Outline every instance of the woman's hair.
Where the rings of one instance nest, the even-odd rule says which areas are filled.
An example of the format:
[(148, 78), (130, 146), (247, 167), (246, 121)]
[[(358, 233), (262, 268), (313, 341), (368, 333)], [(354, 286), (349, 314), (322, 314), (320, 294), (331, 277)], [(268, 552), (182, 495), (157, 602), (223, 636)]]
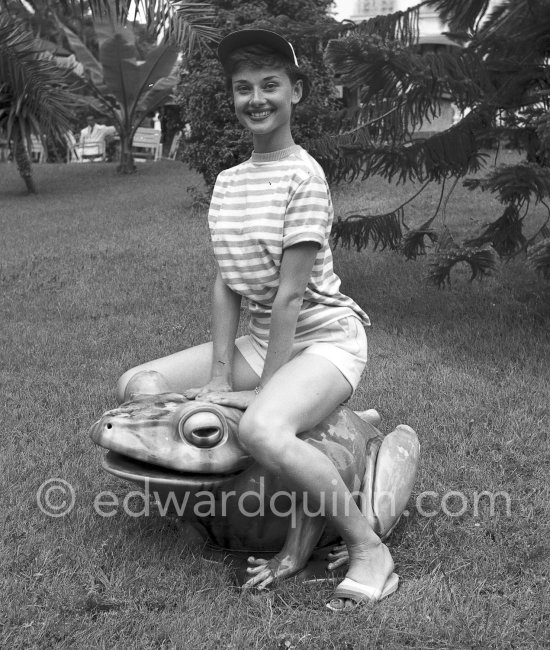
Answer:
[(226, 88), (230, 91), (232, 88), (232, 77), (240, 67), (245, 66), (257, 69), (264, 68), (280, 68), (284, 70), (293, 84), (301, 79), (303, 88), (302, 95), (302, 102), (306, 99), (309, 93), (310, 87), (310, 82), (308, 76), (290, 60), (267, 46), (259, 44), (255, 45), (251, 45), (236, 49), (223, 63), (223, 67), (226, 78)]

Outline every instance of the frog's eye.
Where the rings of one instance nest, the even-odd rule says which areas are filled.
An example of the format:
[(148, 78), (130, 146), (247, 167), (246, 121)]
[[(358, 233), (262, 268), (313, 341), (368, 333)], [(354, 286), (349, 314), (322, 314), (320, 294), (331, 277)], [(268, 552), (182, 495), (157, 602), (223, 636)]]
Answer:
[(199, 411), (190, 414), (179, 422), (178, 429), (180, 436), (193, 445), (202, 448), (211, 448), (218, 444), (224, 437), (224, 424), (218, 415), (210, 411)]

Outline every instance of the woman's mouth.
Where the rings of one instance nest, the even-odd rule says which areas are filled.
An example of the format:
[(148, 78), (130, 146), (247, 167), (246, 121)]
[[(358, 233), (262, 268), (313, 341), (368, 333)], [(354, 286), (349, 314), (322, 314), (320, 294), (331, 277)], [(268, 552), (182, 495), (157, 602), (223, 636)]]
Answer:
[(248, 113), (249, 117), (253, 120), (262, 120), (270, 116), (271, 115), (271, 111), (256, 111), (254, 112), (250, 112)]

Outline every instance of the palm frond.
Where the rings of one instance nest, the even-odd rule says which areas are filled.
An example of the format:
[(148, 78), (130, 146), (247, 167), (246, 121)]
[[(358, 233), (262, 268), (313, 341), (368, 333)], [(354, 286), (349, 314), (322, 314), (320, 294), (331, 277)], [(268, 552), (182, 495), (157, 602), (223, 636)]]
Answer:
[(463, 184), (470, 189), (480, 189), (489, 191), (496, 194), (502, 203), (513, 204), (518, 206), (527, 203), (532, 199), (536, 202), (540, 202), (545, 198), (550, 197), (550, 178), (547, 169), (533, 163), (529, 164), (523, 164), (501, 166), (482, 179), (467, 179)]
[(441, 288), (451, 284), (451, 271), (458, 263), (465, 263), (470, 267), (471, 275), (469, 279), (470, 282), (477, 278), (479, 279), (490, 274), (496, 268), (496, 257), (494, 251), (489, 246), (474, 248), (454, 245), (448, 248), (440, 248), (434, 259), (430, 264), (430, 268), (428, 276), (429, 281)]
[(74, 53), (77, 59), (83, 66), (85, 75), (91, 80), (94, 85), (99, 86), (103, 83), (103, 71), (100, 63), (73, 30), (63, 23), (54, 13), (53, 15), (58, 28), (65, 36), (68, 42), (70, 50)]
[[(459, 106), (471, 106), (478, 102), (483, 93), (494, 89), (491, 79), (486, 73), (479, 55), (469, 48), (452, 47), (436, 53), (431, 51), (421, 52), (413, 47), (406, 47), (397, 41), (385, 42), (375, 35), (369, 34), (354, 33), (344, 38), (335, 39), (329, 42), (326, 55), (329, 62), (340, 75), (343, 83), (350, 88), (361, 88), (361, 101), (367, 109), (375, 102), (382, 99), (396, 101), (407, 95), (407, 104), (418, 104), (417, 111), (421, 117), (437, 111), (440, 97), (448, 93)], [(420, 120), (413, 115), (412, 128)]]
[(387, 41), (398, 42), (405, 46), (407, 46), (417, 43), (419, 35), (419, 29), (420, 3), (404, 11), (400, 11), (385, 15), (379, 15), (351, 26), (350, 31), (360, 34), (371, 35), (376, 35), (383, 41)]
[[(471, 45), (483, 55), (487, 55), (493, 60), (500, 58), (530, 59), (544, 61), (550, 52), (550, 4), (545, 1), (521, 0), (503, 0), (496, 5), (491, 12), (488, 12), (487, 17)], [(517, 38), (520, 33), (522, 38)]]
[(335, 246), (339, 244), (346, 248), (353, 247), (359, 251), (368, 246), (371, 241), (375, 250), (379, 247), (383, 249), (398, 250), (402, 237), (403, 208), (400, 207), (396, 210), (385, 214), (373, 215), (352, 214), (343, 219), (339, 217), (333, 224), (332, 235)]
[(464, 32), (469, 32), (474, 30), (482, 17), (486, 14), (490, 0), (450, 0), (425, 0), (423, 4), (431, 7), (438, 12), (443, 22), (449, 24), (451, 31)]
[(403, 237), (402, 243), (400, 249), (407, 260), (415, 260), (420, 255), (426, 255), (427, 239), (433, 244), (438, 241), (438, 235), (436, 230), (430, 227), (435, 217), (432, 217), (418, 227), (407, 231)]
[(307, 144), (307, 148), (319, 161), (328, 177), (335, 182), (347, 181), (379, 175), (389, 182), (396, 179), (398, 183), (407, 181), (416, 182), (436, 181), (440, 182), (449, 177), (460, 177), (470, 173), (478, 173), (487, 154), (479, 150), (476, 135), (486, 133), (487, 119), (483, 113), (473, 112), (455, 126), (426, 138), (395, 144), (380, 144), (373, 137), (368, 124), (343, 134), (311, 140)]
[(103, 18), (110, 17), (114, 18), (122, 24), (144, 18), (149, 32), (157, 39), (162, 38), (165, 43), (172, 43), (176, 44), (189, 53), (198, 47), (202, 47), (219, 40), (218, 31), (213, 27), (216, 17), (216, 9), (208, 3), (179, 0), (65, 0), (73, 7), (79, 7), (83, 15), (89, 10), (95, 18)]
[(526, 239), (522, 231), (522, 219), (520, 218), (519, 211), (516, 205), (511, 204), (506, 207), (503, 214), (496, 220), (488, 225), (479, 236), (469, 239), (464, 242), (466, 246), (476, 247), (480, 247), (486, 244), (490, 244), (500, 257), (510, 257), (523, 248), (526, 242)]
[(59, 68), (54, 61), (36, 47), (34, 36), (6, 14), (1, 14), (0, 19), (0, 123), (6, 128), (8, 140), (16, 124), (21, 133), (27, 140), (32, 133), (40, 137), (47, 135), (59, 141), (71, 127), (74, 109), (80, 100), (71, 90), (74, 86), (74, 77), (68, 72)]

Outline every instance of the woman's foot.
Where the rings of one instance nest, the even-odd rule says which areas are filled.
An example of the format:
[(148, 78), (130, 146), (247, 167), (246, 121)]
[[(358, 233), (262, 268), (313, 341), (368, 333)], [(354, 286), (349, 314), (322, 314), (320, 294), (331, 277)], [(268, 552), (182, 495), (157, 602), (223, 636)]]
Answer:
[[(341, 585), (340, 595), (337, 588), (333, 597), (327, 605), (333, 611), (353, 609), (361, 602), (365, 600), (375, 601), (393, 592), (397, 587), (397, 577), (393, 574), (394, 564), (389, 549), (380, 541), (376, 544), (363, 544), (349, 547), (350, 566), (346, 575), (347, 583)], [(357, 596), (353, 593), (352, 583), (355, 583), (354, 587), (357, 592)]]

